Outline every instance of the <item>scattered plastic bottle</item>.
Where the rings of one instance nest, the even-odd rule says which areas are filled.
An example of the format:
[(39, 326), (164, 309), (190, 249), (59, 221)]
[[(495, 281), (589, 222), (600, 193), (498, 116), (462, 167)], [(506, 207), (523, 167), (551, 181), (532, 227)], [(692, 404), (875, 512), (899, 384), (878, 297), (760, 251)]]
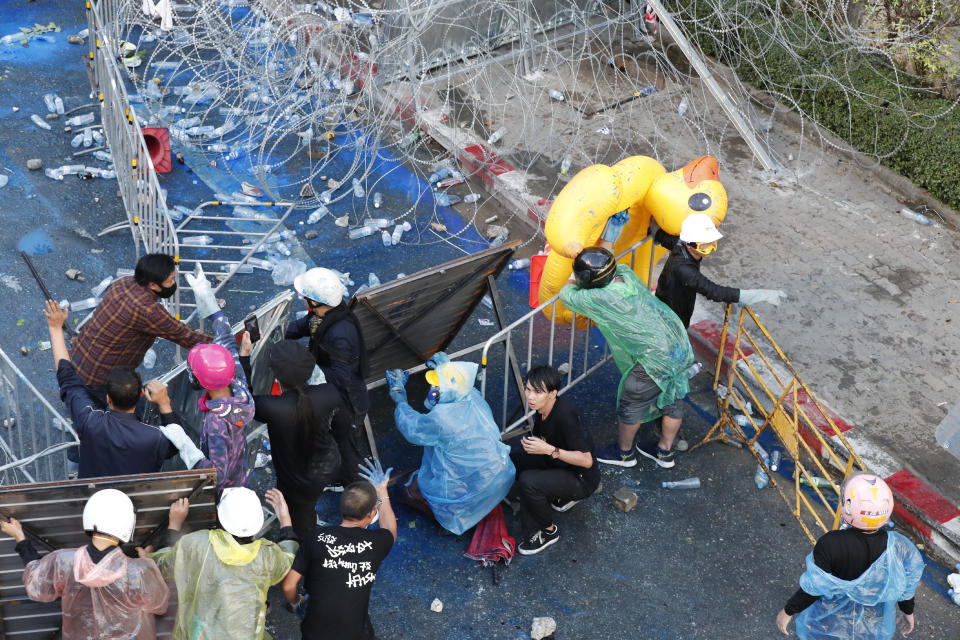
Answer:
[(782, 452), (778, 447), (777, 449), (773, 449), (770, 453), (769, 469), (773, 472), (778, 471), (782, 457)]
[(172, 220), (176, 222), (182, 221), (185, 218), (190, 216), (192, 212), (189, 208), (183, 205), (175, 205), (172, 207), (168, 207), (168, 213)]
[(82, 144), (85, 149), (91, 146), (93, 142), (92, 130), (88, 128), (83, 131), (83, 135)]
[(374, 192), (372, 198), (374, 208), (380, 208), (382, 204), (382, 200), (383, 200), (381, 192)]
[(49, 113), (56, 113), (56, 109), (55, 96), (53, 93), (48, 93), (43, 96), (44, 101)]
[[(946, 591), (952, 600), (956, 605), (960, 606), (960, 592), (957, 588), (953, 588)], [(955, 575), (957, 574), (952, 574)]]
[(311, 212), (307, 219), (307, 223), (314, 224), (318, 222), (322, 219), (329, 213), (329, 209), (325, 205), (321, 205), (312, 212)]
[(363, 238), (371, 235), (378, 230), (376, 226), (367, 224), (360, 227), (356, 227), (348, 231), (348, 237), (353, 240)]
[(180, 245), (193, 246), (206, 246), (213, 243), (213, 238), (209, 235), (204, 234), (202, 235), (195, 235), (187, 237), (180, 241)]
[(371, 272), (368, 275), (368, 287), (372, 288), (378, 286), (382, 283), (376, 274), (377, 273)]
[(46, 130), (50, 130), (52, 129), (51, 125), (42, 118), (36, 114), (32, 114), (31, 119), (36, 125)]
[(64, 104), (62, 100), (58, 95), (54, 94), (55, 112), (59, 115), (64, 115), (65, 111)]
[(382, 243), (384, 247), (389, 247), (392, 245), (391, 236), (390, 232), (385, 230), (381, 230), (381, 237)]
[(476, 202), (480, 199), (480, 194), (474, 193), (470, 193), (463, 198), (462, 202), (469, 204)]
[(272, 245), (272, 249), (277, 253), (281, 254), (285, 256), (292, 256), (292, 251), (284, 242), (278, 241)]
[(112, 276), (107, 276), (96, 285), (91, 291), (94, 298), (99, 298), (104, 292), (112, 283), (114, 279)]
[(487, 140), (487, 144), (492, 145), (498, 142), (502, 137), (505, 132), (505, 128), (500, 128), (493, 133)]
[(438, 182), (449, 175), (450, 171), (448, 167), (442, 167), (430, 174), (428, 178), (428, 182), (432, 184)]
[(687, 96), (684, 96), (681, 101), (677, 109), (678, 115), (682, 117), (687, 111), (689, 106), (689, 102)]
[(355, 198), (363, 198), (365, 194), (365, 191), (359, 179), (356, 178), (352, 179), (352, 185)]
[(323, 204), (330, 204), (332, 201), (332, 190), (328, 189), (321, 192), (320, 199)]
[(801, 475), (799, 480), (800, 484), (810, 486), (814, 486), (822, 488), (831, 487), (830, 481), (824, 478), (817, 476), (811, 476), (809, 481), (805, 475)]
[(125, 277), (131, 277), (135, 275), (135, 269), (124, 268), (122, 267), (117, 269), (116, 274), (117, 279)]
[(701, 370), (703, 366), (701, 362), (695, 362), (688, 368), (687, 373), (688, 379), (694, 378)]
[(258, 268), (265, 270), (273, 270), (273, 263), (267, 260), (252, 257), (247, 259), (247, 264), (252, 266)]
[(905, 207), (900, 209), (900, 214), (904, 217), (913, 220), (919, 224), (927, 226), (931, 226), (933, 223), (928, 217), (911, 209)]
[(645, 85), (635, 94), (639, 97), (646, 97), (651, 95), (657, 91), (656, 87), (652, 85)]
[(84, 126), (93, 123), (95, 119), (93, 112), (81, 115), (75, 116), (66, 120), (65, 123), (67, 126), (74, 127)]
[(508, 270), (516, 270), (528, 268), (530, 266), (531, 262), (529, 258), (524, 258), (520, 259), (516, 259), (510, 262), (507, 266)]
[(456, 203), (460, 202), (461, 198), (454, 194), (450, 194), (446, 192), (436, 195), (436, 203), (441, 206), (451, 206)]
[(935, 438), (938, 444), (945, 449), (956, 458), (960, 458), (960, 403), (957, 403), (951, 408), (935, 430)]
[(408, 231), (412, 228), (410, 222), (405, 221), (401, 224), (396, 224), (391, 235), (391, 244), (394, 245), (398, 244), (400, 241), (404, 232)]
[(103, 150), (98, 150), (93, 153), (94, 157), (102, 161), (109, 162), (113, 163), (113, 160), (111, 152)]
[[(758, 489), (764, 489), (769, 483), (769, 478), (764, 469), (763, 465), (758, 464), (755, 473), (754, 480)], [(769, 455), (763, 447), (758, 443), (754, 443), (754, 449), (763, 461), (765, 465), (769, 466), (770, 459)]]
[(147, 350), (144, 356), (142, 363), (143, 367), (148, 370), (152, 369), (156, 363), (157, 357), (156, 353), (152, 347)]
[(661, 484), (662, 488), (669, 489), (687, 489), (689, 490), (701, 488), (701, 483), (699, 477), (692, 477), (678, 481), (663, 481)]
[(84, 137), (84, 133), (79, 133), (73, 137), (70, 144), (72, 148), (78, 148), (82, 144)]
[(548, 94), (551, 99), (558, 101), (564, 101), (565, 97), (560, 91), (552, 88), (548, 90)]
[(572, 163), (572, 159), (569, 155), (565, 155), (562, 160), (560, 173), (563, 175), (567, 174), (570, 168)]
[(69, 303), (69, 308), (73, 311), (81, 311), (94, 308), (98, 304), (99, 300), (94, 297), (90, 297), (76, 302)]

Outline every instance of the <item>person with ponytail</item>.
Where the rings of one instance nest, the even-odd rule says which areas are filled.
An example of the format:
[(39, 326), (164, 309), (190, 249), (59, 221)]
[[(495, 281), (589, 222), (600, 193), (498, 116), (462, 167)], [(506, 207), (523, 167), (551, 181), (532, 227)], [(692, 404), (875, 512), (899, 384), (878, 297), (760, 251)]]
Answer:
[[(307, 386), (316, 361), (306, 347), (292, 340), (283, 340), (269, 346), (269, 364), (273, 375), (280, 385), (281, 395), (255, 395), (255, 419), (267, 425), (278, 488), (287, 498), (294, 530), (301, 540), (306, 540), (316, 525), (315, 504), (326, 485), (339, 483), (341, 474), (341, 454), (334, 434), (351, 430), (351, 413), (344, 407), (339, 392), (332, 384)], [(246, 332), (241, 341), (241, 362), (249, 379), (251, 344)]]

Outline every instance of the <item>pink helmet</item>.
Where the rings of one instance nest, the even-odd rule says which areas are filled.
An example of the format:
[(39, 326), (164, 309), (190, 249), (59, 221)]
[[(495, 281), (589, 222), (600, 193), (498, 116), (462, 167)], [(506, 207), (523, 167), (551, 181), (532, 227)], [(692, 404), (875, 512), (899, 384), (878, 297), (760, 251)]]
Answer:
[(883, 479), (875, 475), (867, 473), (860, 473), (849, 478), (842, 487), (842, 499), (841, 514), (844, 521), (851, 526), (863, 530), (874, 530), (880, 528), (889, 520), (894, 508), (894, 501), (891, 490)]
[(223, 388), (229, 385), (235, 376), (235, 362), (231, 353), (225, 347), (210, 343), (196, 345), (190, 351), (187, 358), (188, 365), (193, 375), (201, 387), (208, 390)]

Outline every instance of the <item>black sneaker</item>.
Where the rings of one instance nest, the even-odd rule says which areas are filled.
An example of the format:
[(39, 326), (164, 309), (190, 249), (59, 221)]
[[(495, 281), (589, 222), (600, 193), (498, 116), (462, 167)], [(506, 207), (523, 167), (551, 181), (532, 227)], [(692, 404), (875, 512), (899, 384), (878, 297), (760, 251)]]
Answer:
[(672, 451), (667, 451), (659, 447), (657, 442), (650, 441), (642, 444), (638, 443), (636, 447), (637, 452), (646, 457), (656, 462), (659, 467), (666, 468), (671, 468), (675, 466), (675, 453)]
[(634, 467), (637, 463), (636, 457), (632, 450), (624, 451), (620, 450), (618, 444), (615, 443), (601, 448), (596, 451), (596, 460), (601, 463), (618, 466), (627, 467)]
[(566, 512), (574, 506), (579, 503), (579, 500), (555, 500), (551, 502), (551, 507), (554, 511), (561, 512)]
[(533, 555), (538, 553), (554, 543), (559, 539), (559, 529), (555, 524), (552, 532), (547, 532), (546, 529), (542, 529), (531, 535), (529, 539), (520, 543), (517, 548), (518, 552), (522, 555)]

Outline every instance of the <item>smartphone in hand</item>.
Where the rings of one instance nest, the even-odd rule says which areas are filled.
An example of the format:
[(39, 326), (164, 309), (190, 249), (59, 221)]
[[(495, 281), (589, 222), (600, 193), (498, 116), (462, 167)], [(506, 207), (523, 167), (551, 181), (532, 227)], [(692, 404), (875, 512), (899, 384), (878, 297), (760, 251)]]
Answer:
[(250, 334), (251, 343), (255, 344), (257, 342), (261, 339), (261, 335), (257, 316), (254, 314), (244, 319), (244, 330)]

